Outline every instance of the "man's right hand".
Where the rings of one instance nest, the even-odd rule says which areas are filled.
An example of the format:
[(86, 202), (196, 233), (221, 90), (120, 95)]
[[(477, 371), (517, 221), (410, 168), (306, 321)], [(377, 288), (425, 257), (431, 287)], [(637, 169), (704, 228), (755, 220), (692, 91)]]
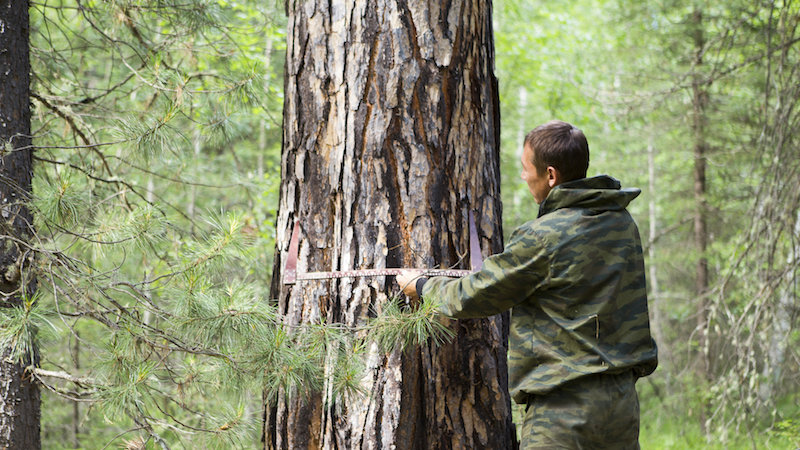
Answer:
[(406, 295), (413, 299), (419, 298), (419, 294), (416, 289), (416, 281), (421, 275), (421, 271), (405, 270), (395, 277), (398, 284)]

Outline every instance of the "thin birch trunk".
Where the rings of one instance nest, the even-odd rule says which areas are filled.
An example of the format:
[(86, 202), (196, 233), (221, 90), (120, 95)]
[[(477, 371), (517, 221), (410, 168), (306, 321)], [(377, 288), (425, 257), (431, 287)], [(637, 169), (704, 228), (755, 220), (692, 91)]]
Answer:
[(788, 346), (791, 341), (790, 336), (792, 329), (794, 313), (797, 303), (797, 269), (800, 258), (800, 242), (798, 238), (800, 234), (800, 211), (795, 217), (794, 232), (789, 253), (786, 260), (787, 268), (783, 282), (783, 286), (779, 293), (772, 319), (767, 357), (768, 362), (762, 370), (762, 383), (759, 388), (759, 396), (761, 401), (767, 404), (773, 404), (776, 399), (776, 392), (783, 377), (784, 367)]
[[(652, 314), (651, 327), (655, 339), (658, 345), (659, 355), (659, 360), (671, 360), (670, 355), (663, 332), (663, 325), (661, 293), (659, 287), (658, 276), (658, 266), (656, 257), (657, 224), (658, 220), (656, 208), (657, 204), (656, 191), (655, 158), (655, 147), (650, 143), (647, 148), (648, 160), (648, 188), (649, 192), (648, 213), (649, 217), (648, 274), (648, 279), (650, 286), (650, 297), (652, 306), (651, 310)], [(669, 385), (667, 385), (667, 391), (670, 392)]]

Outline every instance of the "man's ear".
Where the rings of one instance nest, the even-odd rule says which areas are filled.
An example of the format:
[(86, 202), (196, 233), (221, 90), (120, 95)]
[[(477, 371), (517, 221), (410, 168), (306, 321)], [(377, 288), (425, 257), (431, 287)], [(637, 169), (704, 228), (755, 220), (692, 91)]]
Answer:
[(561, 183), (561, 179), (560, 172), (555, 167), (551, 166), (547, 166), (546, 170), (547, 174), (547, 178), (549, 187), (552, 188), (556, 186)]

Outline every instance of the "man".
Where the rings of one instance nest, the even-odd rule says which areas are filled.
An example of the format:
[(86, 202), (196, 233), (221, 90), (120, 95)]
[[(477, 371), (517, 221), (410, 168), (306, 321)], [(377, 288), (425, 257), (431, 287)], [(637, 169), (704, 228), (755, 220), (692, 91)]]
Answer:
[(585, 179), (589, 161), (589, 146), (582, 132), (568, 123), (553, 120), (532, 130), (524, 140), (521, 175), (539, 206), (538, 217), (515, 230), (504, 252), (486, 259), (482, 270), (461, 279), (438, 277), (423, 279), (410, 270), (396, 277), (406, 294), (434, 299), (443, 314), (456, 318), (486, 317), (511, 309), (509, 356), (509, 388), (516, 403), (527, 404), (521, 442), (522, 449), (551, 448), (591, 448), (638, 449), (639, 407), (635, 386), (636, 379), (654, 372), (657, 364), (657, 349), (650, 335), (643, 258), (638, 230), (625, 206), (641, 193), (639, 189), (621, 189), (619, 181), (605, 175)]

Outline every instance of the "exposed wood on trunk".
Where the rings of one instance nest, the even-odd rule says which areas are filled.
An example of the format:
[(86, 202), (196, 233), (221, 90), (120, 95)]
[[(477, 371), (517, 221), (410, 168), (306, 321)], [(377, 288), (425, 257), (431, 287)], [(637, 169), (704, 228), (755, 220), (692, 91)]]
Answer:
[[(32, 252), (25, 245), (32, 235), (32, 217), (26, 205), (31, 193), (32, 161), (29, 96), (30, 72), (28, 43), (29, 35), (28, 3), (24, 1), (14, 2), (4, 1), (0, 6), (0, 213), (0, 235), (4, 236), (0, 250), (0, 308), (19, 307), (23, 294), (31, 297), (36, 283), (27, 273), (32, 262)], [(40, 408), (40, 395), (38, 387), (31, 374), (25, 372), (25, 366), (37, 365), (37, 354), (28, 355), (23, 365), (7, 362), (10, 348), (0, 350), (0, 448), (36, 449), (41, 447), (39, 432)]]
[[(499, 112), (497, 86), (493, 73), (493, 48), (490, 3), (474, 0), (443, 2), (399, 1), (286, 2), (289, 19), (285, 92), (281, 198), (277, 224), (277, 243), (272, 291), (289, 324), (308, 323), (321, 318), (354, 326), (365, 322), (368, 316), (399, 291), (392, 278), (346, 279), (281, 286), (279, 282), (294, 220), (300, 220), (303, 236), (297, 270), (310, 271), (395, 267), (469, 267), (468, 211), (475, 210), (484, 256), (502, 250), (501, 209), (499, 190)], [(339, 402), (322, 393), (308, 401), (280, 399), (265, 411), (266, 448), (426, 448), (511, 448), (515, 446), (506, 371), (507, 314), (484, 320), (449, 321), (458, 338), (443, 347), (428, 346), (383, 356), (376, 348), (369, 348), (367, 377), (362, 381), (370, 396), (355, 401)]]

